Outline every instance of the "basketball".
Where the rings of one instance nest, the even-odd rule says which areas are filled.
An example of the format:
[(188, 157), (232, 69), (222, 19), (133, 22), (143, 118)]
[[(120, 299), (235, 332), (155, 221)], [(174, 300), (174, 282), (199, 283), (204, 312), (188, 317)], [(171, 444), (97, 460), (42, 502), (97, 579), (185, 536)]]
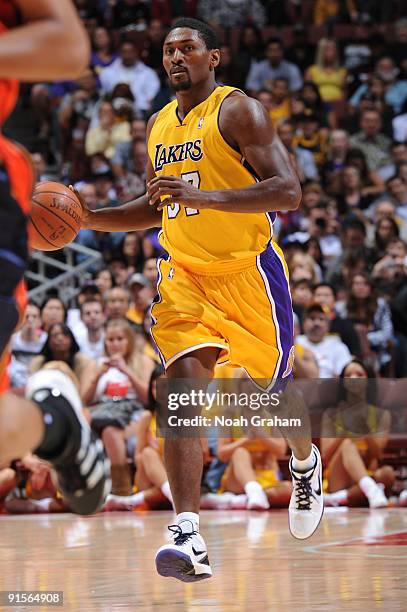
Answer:
[(73, 192), (67, 187), (59, 182), (39, 182), (35, 187), (32, 199), (32, 208), (29, 226), (29, 243), (32, 248), (47, 251), (57, 250), (69, 244), (76, 236), (80, 230), (83, 210), (81, 203)]

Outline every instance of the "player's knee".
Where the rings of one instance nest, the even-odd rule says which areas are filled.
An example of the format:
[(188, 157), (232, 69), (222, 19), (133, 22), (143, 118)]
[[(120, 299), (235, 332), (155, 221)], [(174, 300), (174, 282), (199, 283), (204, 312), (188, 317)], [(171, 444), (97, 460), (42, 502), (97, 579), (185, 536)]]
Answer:
[(391, 489), (395, 481), (395, 474), (394, 469), (390, 466), (386, 465), (377, 470), (376, 475), (376, 480), (381, 483), (385, 486), (386, 491)]
[(354, 449), (355, 448), (355, 444), (354, 443), (351, 439), (347, 438), (342, 442), (341, 447), (341, 449), (343, 453), (346, 453)]
[(250, 454), (248, 450), (245, 448), (241, 447), (236, 449), (235, 450), (232, 455), (231, 460), (234, 461), (239, 461), (247, 459), (249, 457), (250, 459)]
[(151, 460), (155, 457), (156, 453), (153, 448), (152, 448), (148, 446), (141, 451), (140, 455), (142, 459), (142, 460), (147, 461)]

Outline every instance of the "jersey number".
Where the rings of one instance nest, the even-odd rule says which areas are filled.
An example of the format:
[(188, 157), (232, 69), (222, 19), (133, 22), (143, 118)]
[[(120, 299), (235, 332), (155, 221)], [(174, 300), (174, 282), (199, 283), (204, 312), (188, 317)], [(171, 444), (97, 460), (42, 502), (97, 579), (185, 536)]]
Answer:
[[(199, 189), (201, 180), (200, 176), (198, 171), (189, 172), (181, 174), (181, 178), (194, 187)], [(177, 202), (167, 207), (168, 218), (172, 219), (176, 217), (180, 211), (180, 206)], [(199, 214), (199, 210), (189, 207), (185, 207), (185, 211), (187, 216), (191, 216)]]

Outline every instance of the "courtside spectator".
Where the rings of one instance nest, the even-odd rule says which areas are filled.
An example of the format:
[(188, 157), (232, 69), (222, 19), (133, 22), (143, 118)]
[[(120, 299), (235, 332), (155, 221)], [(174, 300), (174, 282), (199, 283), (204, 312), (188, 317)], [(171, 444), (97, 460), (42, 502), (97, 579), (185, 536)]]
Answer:
[(125, 83), (129, 85), (135, 99), (136, 108), (144, 114), (148, 113), (150, 105), (156, 94), (158, 93), (160, 86), (159, 78), (154, 70), (144, 64), (139, 58), (138, 52), (135, 43), (127, 40), (121, 43), (119, 51), (119, 57), (108, 67), (103, 69), (100, 73), (99, 77), (103, 93), (111, 93), (115, 86), (120, 83)]
[[(388, 503), (385, 493), (389, 494), (395, 479), (393, 468), (387, 465), (378, 466), (388, 441), (391, 424), (391, 413), (377, 406), (375, 376), (371, 368), (357, 360), (353, 360), (343, 368), (340, 377), (340, 382), (335, 406), (324, 413), (322, 423), (321, 451), (325, 468), (326, 496), (323, 501), (329, 506), (347, 505), (359, 506), (367, 502), (371, 508), (387, 507)], [(363, 429), (359, 430), (361, 422)]]
[(35, 303), (31, 302), (26, 307), (24, 320), (22, 328), (18, 331), (14, 333), (11, 339), (11, 361), (9, 367), (9, 371), (10, 381), (14, 391), (19, 390), (23, 393), (28, 379), (30, 365), (34, 357), (40, 353), (47, 337), (47, 333), (41, 329), (41, 319), (40, 308)]
[(314, 292), (312, 298), (315, 303), (319, 304), (323, 307), (329, 309), (329, 319), (330, 323), (329, 330), (330, 334), (338, 334), (343, 343), (348, 347), (351, 354), (359, 357), (361, 353), (359, 338), (353, 324), (349, 319), (339, 316), (335, 308), (337, 299), (335, 288), (331, 285), (327, 283), (320, 283), (314, 287)]
[(307, 180), (314, 180), (318, 179), (318, 172), (312, 152), (309, 151), (301, 147), (294, 145), (294, 127), (293, 122), (287, 119), (280, 122), (277, 127), (277, 133), (290, 154), (295, 165), (301, 182), (303, 183)]
[(329, 335), (329, 310), (324, 308), (319, 304), (313, 303), (306, 311), (303, 325), (304, 333), (296, 338), (296, 344), (308, 349), (314, 354), (318, 364), (320, 378), (330, 378), (338, 376), (344, 367), (351, 359), (351, 355), (346, 345), (335, 335)]
[(301, 89), (302, 85), (302, 77), (299, 68), (292, 63), (284, 59), (284, 49), (281, 40), (277, 38), (272, 38), (267, 42), (265, 54), (266, 59), (252, 65), (246, 81), (246, 88), (252, 92), (257, 92), (266, 87), (267, 83), (277, 78), (284, 78), (288, 81), (290, 91), (295, 92)]
[(114, 109), (111, 102), (105, 101), (100, 105), (98, 113), (99, 119), (99, 125), (89, 129), (86, 135), (85, 148), (86, 154), (89, 156), (99, 153), (103, 154), (108, 159), (112, 159), (114, 154), (115, 148), (119, 143), (123, 142), (130, 141), (131, 137), (130, 132), (130, 125), (127, 121), (117, 122)]
[(305, 76), (306, 80), (314, 82), (318, 87), (323, 102), (330, 103), (342, 100), (344, 96), (345, 90), (347, 71), (340, 66), (339, 56), (337, 46), (334, 40), (324, 38), (319, 41), (316, 57), (315, 64), (308, 69)]
[(336, 306), (338, 313), (353, 322), (359, 334), (361, 343), (362, 353), (364, 360), (370, 360), (372, 366), (382, 370), (391, 360), (390, 343), (394, 340), (390, 309), (384, 298), (377, 296), (371, 278), (366, 274), (360, 273), (354, 275), (351, 281), (348, 297), (345, 301), (338, 302)]
[(377, 171), (382, 167), (391, 164), (390, 150), (391, 140), (381, 132), (382, 124), (380, 112), (371, 108), (371, 110), (366, 110), (361, 114), (360, 123), (360, 131), (351, 137), (350, 141), (352, 146), (361, 150), (364, 154), (366, 158), (369, 170)]
[(81, 353), (95, 361), (104, 355), (104, 341), (105, 335), (104, 330), (105, 320), (105, 316), (102, 303), (98, 300), (94, 298), (88, 298), (80, 305), (81, 317), (85, 327), (84, 333), (79, 335), (77, 339)]
[(235, 0), (231, 3), (227, 2), (220, 2), (217, 0), (198, 0), (197, 17), (207, 22), (213, 26), (220, 26), (226, 28), (230, 28), (243, 26), (250, 20), (256, 27), (263, 27), (266, 23), (266, 19), (265, 10), (260, 0)]
[(148, 385), (155, 363), (138, 350), (135, 334), (125, 319), (115, 319), (107, 322), (105, 341), (105, 356), (95, 362), (91, 362), (86, 370), (82, 396), (84, 403), (93, 406), (90, 411), (92, 426), (101, 436), (111, 463), (112, 485), (112, 493), (119, 495), (131, 495), (132, 487), (129, 467), (127, 463), (125, 429), (142, 409), (142, 405), (148, 402)]
[(56, 296), (50, 296), (45, 299), (41, 306), (41, 324), (44, 331), (48, 332), (51, 325), (55, 323), (63, 323), (66, 318), (66, 309), (61, 299)]
[(150, 282), (146, 277), (139, 273), (136, 273), (130, 278), (129, 285), (131, 296), (131, 303), (126, 315), (133, 323), (140, 324), (143, 322), (145, 309), (153, 300), (155, 292)]
[(93, 278), (95, 284), (98, 288), (104, 300), (107, 292), (113, 287), (114, 281), (113, 276), (111, 272), (108, 268), (103, 268), (95, 273)]
[(92, 36), (92, 46), (91, 65), (97, 74), (104, 68), (112, 64), (117, 58), (117, 54), (113, 51), (114, 47), (111, 33), (107, 28), (100, 26), (95, 29)]
[(35, 373), (50, 362), (62, 362), (68, 366), (71, 371), (76, 377), (78, 383), (80, 392), (85, 379), (84, 374), (90, 359), (84, 355), (80, 353), (78, 345), (69, 327), (63, 323), (55, 323), (50, 326), (47, 339), (39, 355), (32, 360), (30, 367), (30, 373)]
[(130, 307), (130, 294), (128, 288), (118, 287), (114, 287), (108, 291), (106, 297), (106, 305), (105, 312), (107, 320), (116, 319), (127, 319), (127, 313)]

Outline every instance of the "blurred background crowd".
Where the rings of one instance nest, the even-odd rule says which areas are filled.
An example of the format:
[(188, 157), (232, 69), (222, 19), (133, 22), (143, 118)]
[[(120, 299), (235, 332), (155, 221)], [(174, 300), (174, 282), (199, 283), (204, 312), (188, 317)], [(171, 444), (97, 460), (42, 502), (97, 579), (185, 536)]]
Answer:
[[(387, 0), (75, 0), (92, 43), (91, 65), (76, 82), (23, 84), (18, 104), (4, 132), (24, 144), (32, 154), (38, 180), (56, 180), (74, 184), (90, 209), (118, 205), (145, 193), (146, 120), (174, 97), (161, 66), (162, 46), (167, 28), (179, 15), (204, 19), (217, 30), (221, 43), (221, 62), (216, 74), (218, 84), (235, 86), (258, 99), (268, 111), (276, 131), (289, 152), (302, 184), (302, 201), (298, 211), (279, 214), (275, 226), (275, 237), (284, 251), (288, 263), (296, 327), (295, 375), (307, 378), (341, 377), (354, 358), (371, 377), (403, 378), (407, 373), (407, 12), (403, 1)], [(148, 418), (142, 433), (131, 428), (139, 426), (141, 411), (154, 405), (153, 384), (159, 373), (159, 359), (149, 335), (150, 319), (149, 308), (156, 292), (156, 259), (163, 254), (155, 230), (109, 234), (82, 229), (75, 241), (103, 254), (103, 266), (90, 268), (74, 303), (53, 291), (42, 304), (30, 303), (23, 327), (13, 337), (9, 379), (17, 393), (23, 393), (29, 374), (53, 360), (64, 361), (75, 374), (85, 406), (89, 406), (113, 464), (116, 493), (128, 495), (131, 490), (128, 462), (134, 457), (142, 486), (168, 502), (169, 496), (159, 451), (149, 440), (154, 423)], [(0, 473), (0, 497), (2, 482), (15, 483), (16, 473), (42, 471), (32, 456), (26, 465)], [(122, 398), (120, 414), (113, 419), (109, 398)], [(235, 449), (227, 448), (222, 457), (229, 462)], [(49, 484), (43, 473), (40, 486)], [(360, 471), (352, 480), (360, 482)], [(275, 453), (285, 454), (285, 446)]]

